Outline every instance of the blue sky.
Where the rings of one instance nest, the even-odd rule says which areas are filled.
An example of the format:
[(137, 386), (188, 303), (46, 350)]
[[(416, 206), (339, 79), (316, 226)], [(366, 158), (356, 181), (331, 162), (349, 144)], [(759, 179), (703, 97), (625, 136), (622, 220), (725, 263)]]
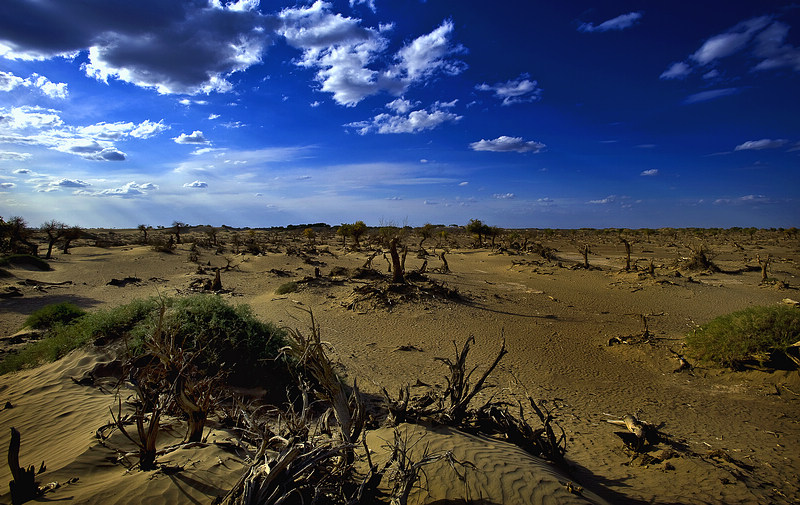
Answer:
[(787, 227), (800, 225), (800, 5), (782, 2), (704, 2), (689, 7), (679, 2), (485, 2), (360, 0), (296, 3), (215, 0), (127, 1), (4, 0), (0, 5), (0, 216), (22, 215), (34, 226), (51, 218), (92, 228), (187, 223), (257, 227), (310, 222), (424, 223), (465, 224), (471, 217), (502, 227)]

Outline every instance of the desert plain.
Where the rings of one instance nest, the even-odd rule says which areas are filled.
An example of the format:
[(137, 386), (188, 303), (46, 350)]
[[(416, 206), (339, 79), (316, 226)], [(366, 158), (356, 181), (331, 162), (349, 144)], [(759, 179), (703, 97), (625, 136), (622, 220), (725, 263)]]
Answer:
[[(556, 468), (499, 439), (463, 433), (441, 426), (404, 425), (405, 437), (431, 452), (450, 451), (469, 475), (463, 482), (447, 464), (427, 466), (407, 503), (715, 503), (798, 503), (800, 496), (800, 373), (797, 369), (753, 364), (737, 371), (694, 359), (683, 344), (687, 334), (715, 317), (752, 306), (786, 305), (798, 299), (800, 244), (796, 231), (743, 229), (579, 230), (513, 230), (480, 244), (463, 227), (448, 227), (422, 244), (414, 229), (404, 230), (405, 269), (410, 287), (397, 291), (386, 287), (391, 264), (378, 230), (369, 230), (356, 245), (330, 228), (257, 230), (217, 229), (212, 245), (207, 227), (190, 227), (170, 252), (158, 251), (135, 230), (87, 230), (65, 253), (55, 250), (48, 271), (15, 264), (4, 267), (0, 320), (3, 355), (13, 352), (35, 337), (20, 331), (28, 315), (50, 304), (68, 301), (90, 312), (154, 296), (220, 296), (233, 305), (248, 304), (260, 320), (308, 332), (310, 309), (342, 380), (369, 396), (376, 425), (366, 437), (377, 458), (392, 430), (378, 427), (383, 389), (394, 395), (406, 385), (444, 387), (447, 368), (437, 357), (452, 357), (471, 335), (475, 338), (467, 364), (481, 372), (492, 364), (504, 340), (507, 352), (473, 402), (539, 400), (565, 435), (565, 468)], [(90, 345), (51, 363), (0, 376), (0, 448), (8, 448), (11, 426), (21, 432), (21, 465), (46, 465), (36, 482), (59, 484), (37, 500), (71, 503), (211, 503), (225, 495), (249, 464), (236, 433), (210, 419), (201, 444), (181, 444), (185, 428), (165, 418), (158, 444), (161, 469), (143, 472), (130, 466), (132, 444), (118, 433), (98, 440), (97, 431), (108, 425), (118, 400), (111, 386), (77, 380), (115, 358), (114, 347)], [(628, 413), (656, 428), (661, 437), (637, 451), (625, 446), (618, 422)], [(0, 502), (9, 503), (10, 467), (1, 465)], [(716, 269), (690, 266), (693, 253), (703, 248)], [(167, 241), (170, 229), (153, 229), (148, 240)], [(763, 282), (759, 261), (769, 257), (769, 282)], [(222, 290), (208, 289), (218, 271)], [(376, 271), (374, 276), (347, 274), (358, 269)], [(629, 265), (622, 237), (631, 245)]]

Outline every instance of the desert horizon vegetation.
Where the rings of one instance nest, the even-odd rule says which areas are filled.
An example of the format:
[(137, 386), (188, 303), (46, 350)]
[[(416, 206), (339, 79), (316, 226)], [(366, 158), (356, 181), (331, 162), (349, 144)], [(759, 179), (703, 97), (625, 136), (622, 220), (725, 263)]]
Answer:
[[(130, 229), (84, 229), (51, 220), (34, 229), (18, 216), (0, 222), (0, 274), (18, 283), (5, 286), (2, 298), (27, 297), (20, 287), (32, 286), (42, 291), (66, 284), (18, 277), (26, 272), (50, 272), (52, 263), (63, 271), (66, 256), (77, 247), (91, 248), (102, 262), (108, 250), (163, 257), (192, 275), (171, 295), (151, 296), (95, 308), (65, 301), (45, 304), (25, 315), (15, 347), (3, 351), (0, 375), (34, 368), (88, 345), (115, 353), (113, 370), (72, 380), (103, 385), (115, 395), (109, 424), (99, 430), (101, 444), (119, 444), (122, 437), (135, 448), (121, 465), (147, 471), (183, 473), (187, 469), (164, 463), (165, 456), (184, 444), (206, 444), (211, 429), (233, 429), (251, 460), (216, 498), (224, 503), (298, 503), (314, 499), (326, 503), (413, 503), (412, 497), (430, 487), (424, 473), (441, 462), (458, 476), (470, 474), (473, 463), (446, 452), (421, 451), (410, 440), (406, 425), (441, 425), (503, 439), (561, 469), (563, 493), (600, 504), (591, 491), (610, 492), (588, 479), (580, 489), (569, 476), (576, 471), (568, 450), (577, 435), (564, 428), (566, 412), (555, 413), (558, 400), (494, 387), (497, 373), (516, 375), (500, 364), (517, 350), (503, 342), (476, 363), (468, 364), (475, 336), (440, 335), (453, 343), (455, 356), (433, 358), (448, 370), (441, 384), (394, 385), (380, 386), (372, 393), (364, 392), (362, 379), (328, 356), (336, 347), (322, 339), (314, 307), (303, 308), (311, 322), (307, 331), (257, 318), (248, 303), (236, 303), (231, 279), (249, 272), (257, 258), (282, 258), (300, 265), (293, 270), (277, 265), (260, 273), (280, 280), (272, 296), (324, 292), (340, 310), (360, 314), (401, 311), (403, 306), (420, 306), (433, 318), (438, 307), (485, 307), (485, 297), (469, 284), (448, 285), (464, 272), (454, 272), (448, 257), (480, 254), (479, 258), (508, 261), (507, 269), (546, 277), (560, 271), (612, 277), (612, 284), (660, 287), (706, 285), (706, 277), (746, 275), (757, 289), (790, 292), (797, 289), (792, 260), (783, 251), (798, 252), (797, 229), (503, 229), (472, 218), (466, 225), (367, 226), (363, 220), (334, 226), (318, 223), (265, 228), (214, 227), (174, 221), (170, 227), (141, 225)], [(642, 332), (609, 338), (607, 347), (658, 346), (680, 358), (674, 374), (712, 373), (705, 370), (797, 372), (800, 329), (799, 308), (772, 304), (722, 314), (668, 342), (653, 327), (658, 311), (640, 312)], [(627, 430), (619, 436), (629, 464), (658, 465), (666, 474), (674, 470), (673, 457), (710, 462), (715, 456), (700, 456), (658, 424), (646, 422), (633, 410), (615, 421)], [(39, 483), (34, 471), (17, 466), (13, 501), (55, 491)], [(382, 424), (394, 427), (387, 461), (372, 461), (367, 436)], [(235, 386), (266, 386), (270, 396), (257, 399), (236, 395)], [(138, 274), (108, 280), (108, 285), (122, 288), (146, 283)], [(178, 445), (161, 442), (177, 421), (184, 424)], [(9, 458), (19, 458), (21, 431), (13, 438)], [(740, 470), (741, 461), (724, 452), (716, 455)], [(562, 316), (543, 314), (544, 325), (560, 321)], [(421, 352), (417, 345), (399, 346), (397, 352)], [(672, 259), (653, 254), (655, 248), (672, 252)], [(605, 497), (630, 500), (615, 490)], [(791, 392), (792, 383), (774, 385)], [(610, 249), (619, 250), (613, 260), (607, 256)], [(154, 285), (168, 281), (152, 276)]]

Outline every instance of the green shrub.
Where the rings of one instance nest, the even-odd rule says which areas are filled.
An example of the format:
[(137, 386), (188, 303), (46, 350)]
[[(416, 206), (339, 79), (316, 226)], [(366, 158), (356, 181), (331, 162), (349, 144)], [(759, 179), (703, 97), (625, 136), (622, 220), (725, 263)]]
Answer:
[(772, 360), (782, 358), (790, 345), (800, 340), (800, 310), (792, 307), (778, 305), (766, 307), (752, 307), (716, 318), (702, 326), (686, 337), (686, 342), (691, 352), (698, 358), (732, 368), (739, 368), (747, 362), (757, 361), (762, 364), (768, 363)]
[[(231, 306), (222, 297), (201, 294), (187, 297), (164, 299), (165, 311), (161, 330), (184, 349), (199, 350), (195, 364), (208, 370), (213, 375), (217, 370), (224, 369), (233, 375), (266, 367), (278, 357), (279, 351), (285, 344), (285, 331), (273, 325), (258, 320), (247, 305)], [(132, 331), (134, 349), (141, 350), (145, 341), (152, 335), (158, 322), (158, 310), (154, 310), (145, 322)]]
[(59, 325), (65, 325), (86, 314), (84, 310), (72, 303), (68, 302), (62, 302), (60, 303), (48, 305), (32, 313), (25, 321), (24, 326), (36, 329), (49, 329)]
[(292, 281), (293, 282), (288, 282), (280, 285), (276, 290), (276, 294), (281, 295), (297, 291), (298, 287), (297, 283)]
[(259, 321), (247, 305), (231, 306), (218, 296), (196, 295), (190, 297), (136, 300), (120, 307), (89, 313), (74, 320), (73, 324), (53, 326), (47, 338), (28, 344), (18, 354), (8, 354), (0, 365), (0, 374), (34, 366), (58, 359), (72, 350), (91, 342), (104, 343), (125, 337), (133, 355), (144, 353), (146, 349), (145, 343), (151, 338), (157, 326), (162, 301), (165, 309), (161, 331), (184, 349), (198, 351), (194, 364), (208, 369), (211, 374), (223, 369), (235, 375), (269, 367), (285, 344), (285, 332), (273, 325)]
[(51, 270), (50, 265), (44, 260), (35, 256), (26, 254), (14, 254), (0, 258), (0, 266), (8, 266), (13, 265), (21, 267), (32, 267), (43, 271), (47, 271)]

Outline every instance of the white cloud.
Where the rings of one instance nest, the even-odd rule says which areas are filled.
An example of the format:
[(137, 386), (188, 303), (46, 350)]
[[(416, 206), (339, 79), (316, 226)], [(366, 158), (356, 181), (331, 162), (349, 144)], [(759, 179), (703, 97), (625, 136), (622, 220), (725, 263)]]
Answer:
[(758, 31), (764, 28), (769, 24), (770, 20), (769, 16), (763, 16), (745, 21), (738, 24), (725, 33), (713, 36), (707, 40), (703, 44), (690, 58), (699, 63), (705, 65), (715, 60), (729, 56), (738, 52), (744, 49)]
[(604, 32), (614, 30), (623, 30), (634, 26), (636, 23), (642, 16), (642, 12), (631, 12), (608, 20), (596, 26), (592, 23), (582, 23), (578, 28), (579, 31), (584, 32)]
[(502, 100), (503, 105), (509, 105), (518, 103), (535, 101), (541, 99), (542, 91), (538, 86), (536, 81), (531, 81), (528, 73), (523, 73), (515, 80), (510, 80), (504, 83), (497, 83), (491, 86), (485, 83), (476, 86), (476, 89), (483, 91), (494, 91), (496, 97)]
[(92, 185), (82, 180), (77, 179), (73, 179), (61, 178), (63, 179), (56, 180), (49, 183), (48, 186), (52, 187), (63, 188), (82, 188), (87, 187)]
[(196, 180), (192, 182), (183, 184), (183, 187), (188, 188), (208, 188), (208, 183), (206, 182)]
[(714, 204), (719, 205), (748, 205), (771, 204), (776, 203), (770, 198), (763, 195), (754, 195), (747, 195), (737, 198), (722, 198), (714, 200)]
[(467, 181), (463, 181), (458, 184), (458, 185), (464, 187), (462, 186), (466, 186), (470, 183)]
[(220, 117), (220, 116), (221, 115), (212, 113), (208, 117), (209, 120), (214, 120)]
[(536, 153), (540, 152), (546, 148), (545, 144), (534, 141), (526, 141), (519, 137), (501, 136), (493, 140), (487, 140), (483, 139), (479, 141), (470, 144), (471, 149), (477, 151), (506, 152), (532, 152)]
[(661, 79), (683, 79), (689, 75), (692, 71), (691, 66), (684, 62), (678, 62), (674, 63), (658, 77)]
[(643, 171), (639, 174), (642, 176), (656, 176), (660, 173), (658, 169), (648, 169)]
[(88, 192), (82, 191), (78, 193), (90, 196), (107, 196), (127, 198), (145, 195), (150, 191), (158, 190), (158, 186), (152, 183), (137, 184), (135, 181), (131, 181), (121, 186), (121, 187), (106, 189), (94, 192)]
[(173, 138), (174, 142), (180, 144), (208, 144), (210, 143), (204, 136), (201, 130), (196, 130), (190, 134), (182, 133), (177, 137)]
[(22, 175), (26, 175), (33, 174), (33, 172), (31, 170), (27, 169), (17, 169), (12, 172), (12, 173)]
[(40, 107), (22, 106), (12, 108), (9, 110), (0, 108), (0, 128), (12, 130), (38, 129), (45, 128), (53, 128), (63, 125), (63, 121), (60, 117), (58, 111), (51, 109), (47, 109)]
[(386, 107), (392, 110), (401, 114), (405, 114), (411, 110), (415, 107), (419, 105), (419, 102), (414, 102), (414, 103), (402, 98), (398, 98), (388, 103), (387, 102)]
[(144, 120), (129, 133), (133, 137), (141, 139), (148, 139), (170, 128), (169, 126), (163, 124), (161, 120), (155, 122), (148, 120)]
[[(788, 25), (775, 20), (770, 16), (762, 16), (742, 21), (725, 32), (710, 37), (693, 53), (689, 56), (688, 61), (673, 64), (668, 70), (661, 74), (661, 79), (683, 78), (694, 70), (690, 64), (692, 62), (697, 66), (706, 68), (712, 65), (717, 65), (719, 60), (731, 57), (739, 53), (745, 53), (759, 62), (751, 70), (761, 71), (787, 67), (800, 72), (800, 48), (785, 43), (789, 29)], [(704, 78), (711, 79), (719, 76), (720, 72), (716, 67), (702, 73)]]
[(720, 88), (722, 89), (709, 90), (690, 95), (684, 101), (684, 103), (689, 104), (713, 100), (726, 96), (729, 96), (737, 93), (741, 90), (738, 88)]
[(14, 73), (0, 71), (0, 91), (10, 91), (18, 87), (25, 87), (37, 89), (47, 96), (54, 99), (66, 99), (68, 92), (66, 83), (53, 83), (47, 78), (38, 74), (34, 73), (29, 77), (24, 79), (13, 74)]
[(496, 199), (513, 199), (517, 196), (513, 193), (508, 192), (510, 193), (498, 194), (493, 194), (492, 197)]
[(785, 139), (760, 139), (762, 140), (747, 141), (735, 147), (734, 151), (749, 150), (758, 150), (779, 148), (785, 145), (789, 141)]
[(15, 187), (15, 184), (10, 182), (3, 182), (1, 183), (0, 184), (0, 189), (10, 189)]
[[(435, 103), (430, 112), (425, 110), (415, 110), (408, 113), (399, 113), (394, 115), (386, 113), (376, 115), (372, 120), (350, 123), (344, 126), (356, 128), (360, 135), (365, 135), (369, 133), (387, 134), (394, 133), (417, 133), (435, 128), (446, 122), (457, 122), (463, 118), (454, 113), (437, 109)], [(407, 110), (411, 105), (407, 102), (397, 105), (397, 100), (386, 105), (397, 111)]]
[(277, 32), (286, 38), (288, 44), (303, 51), (302, 57), (295, 63), (299, 66), (316, 69), (316, 79), (322, 91), (332, 93), (334, 101), (340, 105), (354, 106), (366, 97), (384, 91), (397, 95), (403, 94), (412, 84), (421, 82), (438, 72), (454, 75), (465, 69), (465, 63), (448, 58), (463, 51), (463, 47), (451, 43), (453, 24), (449, 21), (444, 22), (430, 33), (416, 38), (402, 48), (393, 57), (384, 54), (390, 42), (383, 36), (392, 29), (392, 25), (381, 25), (378, 29), (361, 27), (361, 20), (332, 13), (330, 3), (319, 0), (307, 7), (286, 8), (278, 14), (282, 24)]
[[(24, 161), (30, 158), (32, 154), (26, 153), (22, 153), (6, 151), (0, 151), (0, 160)], [(14, 173), (17, 173), (16, 169)], [(24, 170), (23, 168), (19, 170)]]
[(376, 11), (375, 0), (349, 0), (350, 7), (352, 8), (356, 5), (358, 5), (365, 4), (374, 14)]

